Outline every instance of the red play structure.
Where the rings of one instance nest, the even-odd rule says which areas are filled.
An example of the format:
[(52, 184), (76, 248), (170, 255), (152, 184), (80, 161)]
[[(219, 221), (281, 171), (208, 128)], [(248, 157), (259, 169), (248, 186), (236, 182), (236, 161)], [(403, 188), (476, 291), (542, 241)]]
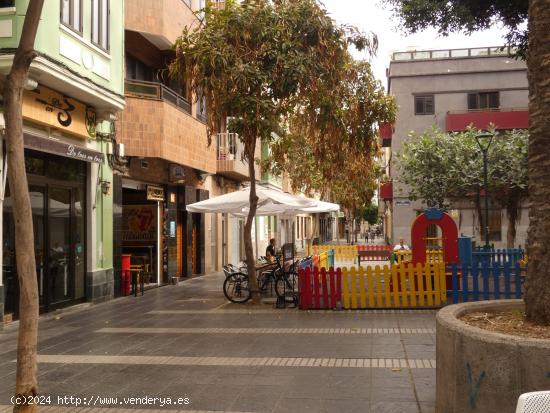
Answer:
[(458, 263), (458, 230), (456, 224), (450, 215), (439, 209), (433, 208), (429, 208), (424, 211), (424, 213), (418, 216), (413, 223), (411, 230), (412, 254), (412, 263), (426, 263), (426, 232), (429, 225), (433, 224), (437, 225), (442, 229), (444, 261), (447, 264), (454, 263)]

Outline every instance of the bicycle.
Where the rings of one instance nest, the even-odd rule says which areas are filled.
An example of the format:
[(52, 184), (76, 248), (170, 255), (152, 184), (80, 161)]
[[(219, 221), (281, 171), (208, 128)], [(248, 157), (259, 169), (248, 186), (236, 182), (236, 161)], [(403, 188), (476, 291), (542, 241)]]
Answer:
[[(280, 299), (290, 302), (297, 302), (297, 296), (298, 275), (296, 269), (302, 264), (310, 259), (310, 257), (296, 261), (286, 271), (282, 265), (279, 256), (276, 259), (276, 268), (264, 272), (257, 276), (258, 286), (261, 294), (265, 294), (269, 290), (275, 289), (276, 296)], [(226, 277), (223, 287), (225, 297), (232, 302), (239, 303), (243, 303), (247, 301), (251, 298), (251, 293), (249, 283), (248, 274), (243, 271), (244, 267), (237, 268), (234, 266), (228, 266), (227, 271), (224, 266)]]

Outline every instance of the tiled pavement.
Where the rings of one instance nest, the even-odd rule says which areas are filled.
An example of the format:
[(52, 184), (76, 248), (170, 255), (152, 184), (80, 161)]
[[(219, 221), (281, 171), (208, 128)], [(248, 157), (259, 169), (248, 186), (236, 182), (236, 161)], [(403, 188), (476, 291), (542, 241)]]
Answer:
[[(42, 410), (48, 412), (115, 412), (136, 409), (153, 411), (238, 412), (370, 412), (429, 413), (434, 411), (435, 387), (435, 324), (433, 311), (360, 311), (346, 312), (261, 309), (225, 305), (221, 288), (223, 276), (211, 275), (146, 292), (143, 297), (127, 297), (100, 304), (41, 317), (39, 352), (39, 383), (41, 395), (50, 396), (51, 404), (57, 404), (59, 395), (79, 397), (86, 406), (77, 407), (67, 403)], [(0, 333), (0, 412), (8, 411), (15, 378), (16, 325), (7, 325)], [(145, 396), (161, 398), (189, 398), (189, 405), (167, 405), (167, 399), (156, 399), (154, 406)]]

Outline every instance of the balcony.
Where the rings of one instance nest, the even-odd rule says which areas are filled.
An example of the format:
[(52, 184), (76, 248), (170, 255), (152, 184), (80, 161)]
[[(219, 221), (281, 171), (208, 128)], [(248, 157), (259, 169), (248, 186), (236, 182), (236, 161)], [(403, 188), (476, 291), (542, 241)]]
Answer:
[(161, 100), (169, 103), (187, 113), (191, 116), (191, 104), (182, 96), (160, 83), (137, 80), (125, 80), (125, 95), (128, 96), (144, 99)]
[(381, 146), (384, 147), (391, 147), (391, 143), (392, 137), (394, 130), (394, 128), (392, 124), (384, 122), (379, 124), (379, 132), (381, 140)]
[(169, 50), (175, 41), (181, 34), (184, 27), (198, 24), (197, 18), (191, 10), (191, 0), (126, 0), (125, 5), (125, 29), (141, 33), (148, 40), (161, 50)]
[(125, 152), (127, 156), (158, 158), (177, 164), (189, 166), (196, 169), (210, 173), (216, 173), (216, 149), (214, 145), (208, 146), (206, 125), (191, 116), (191, 108), (187, 100), (161, 84), (150, 82), (134, 81), (128, 80), (125, 84), (126, 96), (126, 109), (119, 114), (117, 138), (120, 142), (125, 144)]
[(238, 134), (226, 132), (217, 134), (217, 173), (237, 181), (249, 181), (248, 163), (242, 160), (242, 156), (244, 149), (243, 145), (239, 138)]
[(392, 200), (393, 198), (393, 183), (392, 181), (389, 181), (380, 183), (379, 198), (383, 200)]
[(470, 124), (479, 129), (486, 130), (492, 122), (498, 130), (515, 129), (527, 129), (529, 126), (529, 116), (527, 108), (512, 108), (510, 109), (482, 110), (476, 111), (452, 112), (448, 112), (446, 118), (446, 129), (448, 132), (465, 131)]

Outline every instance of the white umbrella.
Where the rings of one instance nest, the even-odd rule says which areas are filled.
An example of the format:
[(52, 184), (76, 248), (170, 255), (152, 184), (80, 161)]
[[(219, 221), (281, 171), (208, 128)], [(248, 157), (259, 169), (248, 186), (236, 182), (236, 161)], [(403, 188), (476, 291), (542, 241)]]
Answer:
[(317, 205), (312, 207), (308, 207), (301, 210), (301, 212), (308, 213), (315, 213), (332, 212), (336, 212), (340, 210), (340, 206), (337, 204), (327, 202), (323, 201), (317, 201)]
[[(259, 186), (255, 188), (258, 198), (258, 210), (256, 215), (273, 215), (293, 211), (298, 211), (307, 208), (316, 206), (318, 201), (285, 193), (283, 192)], [(248, 187), (238, 191), (233, 192), (188, 205), (186, 208), (188, 212), (203, 213), (229, 213), (240, 216), (246, 216), (248, 211), (249, 203), (250, 188)]]

